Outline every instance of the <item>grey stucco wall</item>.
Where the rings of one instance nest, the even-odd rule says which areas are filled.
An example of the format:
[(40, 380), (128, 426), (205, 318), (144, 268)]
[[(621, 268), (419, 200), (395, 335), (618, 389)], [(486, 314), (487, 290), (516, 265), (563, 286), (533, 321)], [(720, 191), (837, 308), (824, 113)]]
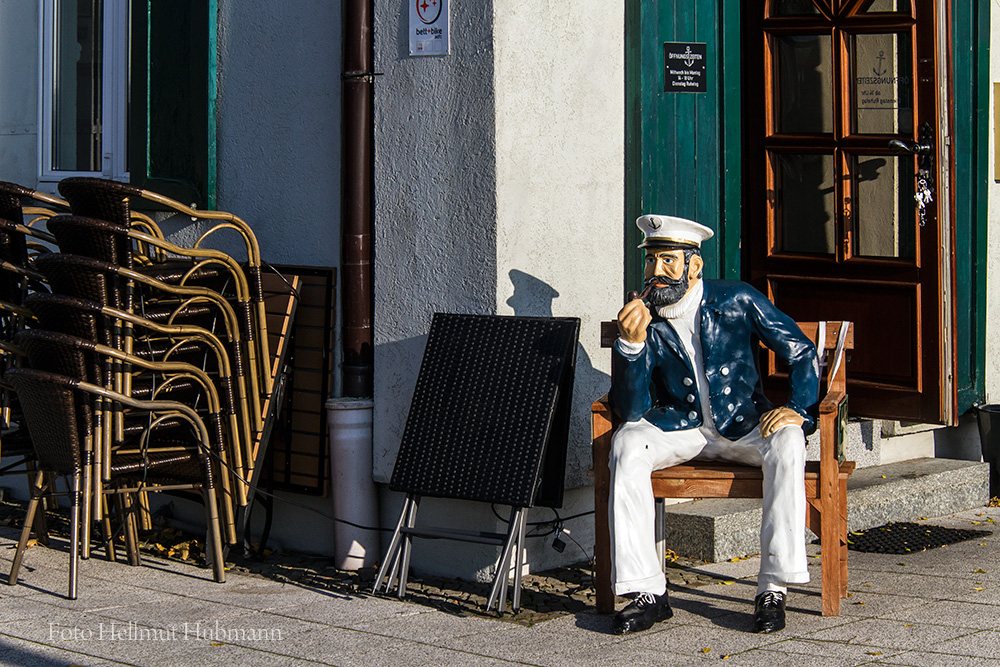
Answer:
[(496, 203), (492, 21), (491, 2), (459, 2), (451, 6), (452, 55), (409, 58), (406, 34), (409, 5), (401, 0), (377, 0), (375, 4), (375, 67), (382, 74), (376, 79), (375, 256), (375, 369), (374, 472), (376, 481), (388, 482), (403, 429), (432, 314), (436, 311), (467, 313), (494, 313), (496, 309)]
[(219, 0), (218, 169), (218, 207), (238, 214), (253, 226), (265, 261), (329, 267), (339, 265), (341, 68), (342, 3), (293, 0), (277, 3), (266, 0)]
[(0, 5), (0, 179), (34, 187), (38, 173), (38, 109), (39, 3), (35, 0), (4, 0)]

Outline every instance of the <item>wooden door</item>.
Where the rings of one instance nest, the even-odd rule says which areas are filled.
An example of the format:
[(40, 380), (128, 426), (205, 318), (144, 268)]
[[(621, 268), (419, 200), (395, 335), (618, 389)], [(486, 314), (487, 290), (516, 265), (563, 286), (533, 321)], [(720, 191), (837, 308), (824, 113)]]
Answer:
[[(772, 0), (744, 4), (744, 199), (743, 254), (745, 276), (795, 320), (854, 320), (857, 341), (848, 365), (851, 414), (912, 421), (952, 422), (955, 410), (951, 371), (954, 352), (948, 331), (952, 258), (948, 216), (939, 216), (940, 164), (937, 86), (940, 62), (936, 47), (937, 0)], [(772, 365), (767, 372), (773, 377), (782, 374)]]

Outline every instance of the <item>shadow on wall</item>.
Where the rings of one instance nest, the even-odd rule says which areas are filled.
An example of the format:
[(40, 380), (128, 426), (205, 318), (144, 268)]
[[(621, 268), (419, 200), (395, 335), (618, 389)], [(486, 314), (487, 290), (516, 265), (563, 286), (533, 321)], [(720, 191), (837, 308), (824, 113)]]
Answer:
[[(583, 344), (578, 344), (574, 380), (574, 397), (567, 456), (566, 489), (576, 488), (591, 483), (586, 475), (592, 464), (590, 441), (590, 404), (609, 390), (611, 376), (594, 368)], [(513, 268), (508, 274), (515, 290), (506, 303), (513, 309), (516, 316), (535, 317), (553, 317), (553, 302), (560, 294), (552, 286), (532, 275)]]

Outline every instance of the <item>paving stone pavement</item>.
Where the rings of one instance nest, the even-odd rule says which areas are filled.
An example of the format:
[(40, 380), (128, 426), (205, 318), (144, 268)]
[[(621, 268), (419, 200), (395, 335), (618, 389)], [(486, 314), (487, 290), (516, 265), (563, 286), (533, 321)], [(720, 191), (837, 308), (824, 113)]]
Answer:
[[(995, 531), (981, 538), (902, 556), (851, 552), (849, 592), (839, 617), (820, 616), (818, 546), (808, 546), (814, 582), (790, 590), (787, 630), (767, 636), (750, 633), (757, 557), (710, 565), (677, 559), (668, 570), (674, 617), (641, 634), (622, 637), (610, 633), (611, 617), (593, 612), (590, 573), (586, 566), (535, 575), (527, 579), (522, 613), (501, 617), (481, 611), (487, 585), (429, 579), (412, 581), (406, 600), (368, 594), (372, 572), (338, 573), (322, 558), (279, 555), (261, 563), (232, 559), (225, 584), (215, 584), (207, 568), (148, 554), (140, 568), (105, 561), (100, 551), (81, 564), (79, 600), (65, 600), (67, 556), (64, 539), (53, 538), (50, 547), (34, 546), (28, 551), (19, 584), (0, 588), (0, 665), (32, 666), (103, 665), (431, 665), (439, 667), (454, 665), (703, 665), (710, 661), (743, 666), (909, 665), (914, 667), (995, 665), (1000, 658), (1000, 548), (1000, 508), (986, 507), (923, 521), (933, 525)], [(0, 571), (8, 573), (18, 529), (0, 526)]]

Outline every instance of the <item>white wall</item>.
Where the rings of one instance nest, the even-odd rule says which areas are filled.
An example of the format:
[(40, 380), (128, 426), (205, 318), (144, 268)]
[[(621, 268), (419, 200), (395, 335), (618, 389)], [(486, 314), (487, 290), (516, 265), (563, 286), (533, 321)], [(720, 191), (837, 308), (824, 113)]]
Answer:
[[(1000, 275), (1000, 184), (994, 178), (995, 170), (996, 130), (997, 118), (994, 112), (995, 102), (993, 91), (993, 83), (1000, 82), (1000, 49), (990, 49), (989, 146), (988, 169), (984, 179), (988, 186), (987, 275), (987, 313), (997, 313), (1000, 309), (1000, 281), (995, 278)], [(997, 317), (987, 317), (986, 326), (986, 402), (991, 403), (1000, 403), (1000, 356), (997, 352), (1000, 348), (1000, 322)], [(990, 2), (990, 29), (991, 41), (995, 42), (1000, 34), (1000, 3)]]
[(623, 5), (605, 2), (550, 0), (529, 3), (507, 0), (495, 2), (497, 184), (497, 313), (533, 316), (572, 316), (581, 318), (581, 346), (578, 351), (574, 407), (567, 464), (567, 486), (583, 486), (591, 463), (589, 404), (607, 391), (610, 381), (610, 353), (599, 348), (599, 322), (614, 318), (623, 295), (624, 135), (624, 90)]

